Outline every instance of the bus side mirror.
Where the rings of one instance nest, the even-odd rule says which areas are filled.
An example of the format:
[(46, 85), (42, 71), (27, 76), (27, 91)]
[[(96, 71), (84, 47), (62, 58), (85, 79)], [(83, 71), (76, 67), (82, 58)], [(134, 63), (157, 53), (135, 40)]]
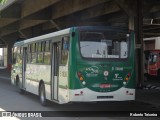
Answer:
[(69, 37), (67, 36), (65, 37), (63, 37), (62, 40), (62, 50), (69, 50)]

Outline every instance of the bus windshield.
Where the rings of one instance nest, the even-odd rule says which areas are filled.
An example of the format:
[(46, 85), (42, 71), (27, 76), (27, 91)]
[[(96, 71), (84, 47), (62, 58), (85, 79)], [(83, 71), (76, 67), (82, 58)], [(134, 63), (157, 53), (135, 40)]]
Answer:
[(95, 59), (93, 58), (106, 59), (110, 58), (119, 59), (123, 59), (128, 58), (129, 39), (129, 34), (117, 32), (107, 31), (89, 31), (91, 32), (85, 31), (81, 31), (80, 34), (80, 49), (82, 57), (86, 58), (90, 58)]

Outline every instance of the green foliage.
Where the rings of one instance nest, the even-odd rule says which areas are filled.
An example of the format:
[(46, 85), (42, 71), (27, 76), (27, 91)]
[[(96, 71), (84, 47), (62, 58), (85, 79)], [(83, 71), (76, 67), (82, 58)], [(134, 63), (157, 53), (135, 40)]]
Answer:
[(6, 0), (0, 0), (0, 4), (2, 4), (2, 5), (6, 3), (8, 1)]

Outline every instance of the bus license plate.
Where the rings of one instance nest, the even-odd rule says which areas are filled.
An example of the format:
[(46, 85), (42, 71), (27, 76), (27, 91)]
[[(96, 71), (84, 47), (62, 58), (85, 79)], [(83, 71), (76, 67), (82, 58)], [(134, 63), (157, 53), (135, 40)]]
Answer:
[(100, 84), (100, 88), (110, 88), (111, 86), (111, 84)]

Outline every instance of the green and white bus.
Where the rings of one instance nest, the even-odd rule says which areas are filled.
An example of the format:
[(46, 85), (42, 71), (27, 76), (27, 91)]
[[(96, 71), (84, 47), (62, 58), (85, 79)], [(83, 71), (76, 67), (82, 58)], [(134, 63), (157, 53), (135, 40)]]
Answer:
[(15, 85), (19, 88), (20, 92), (23, 93), (26, 91), (34, 94), (39, 95), (41, 104), (45, 105), (47, 100), (48, 100), (62, 104), (72, 102), (82, 102), (105, 101), (126, 101), (135, 99), (135, 87), (136, 83), (135, 78), (135, 63), (134, 59), (135, 54), (134, 41), (134, 32), (130, 32), (127, 30), (121, 30), (108, 27), (86, 26), (80, 27), (74, 27), (66, 29), (52, 33), (40, 36), (19, 42), (15, 43), (13, 47), (13, 63), (11, 73), (11, 83)]

